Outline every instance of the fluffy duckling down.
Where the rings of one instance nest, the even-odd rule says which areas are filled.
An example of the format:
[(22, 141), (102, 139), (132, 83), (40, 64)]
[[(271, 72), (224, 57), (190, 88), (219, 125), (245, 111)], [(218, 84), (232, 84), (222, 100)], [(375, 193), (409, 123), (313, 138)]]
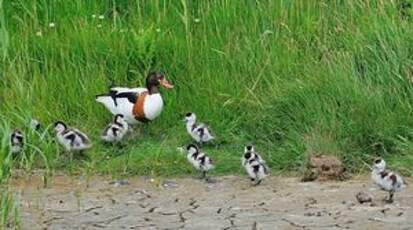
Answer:
[(389, 192), (389, 196), (385, 201), (389, 203), (393, 202), (394, 193), (402, 191), (406, 186), (406, 184), (401, 176), (397, 174), (394, 172), (386, 170), (386, 163), (383, 159), (379, 158), (374, 161), (373, 164), (371, 176), (373, 182), (383, 190)]
[(108, 125), (104, 130), (101, 136), (102, 140), (109, 143), (113, 143), (120, 142), (124, 137), (127, 133), (128, 129), (128, 123), (124, 120), (124, 116), (121, 114), (117, 114), (114, 118), (113, 122)]
[[(64, 122), (60, 121), (59, 121), (54, 124), (54, 129), (56, 133), (56, 137), (58, 141), (59, 144), (63, 146), (65, 150), (72, 153), (75, 152), (83, 152), (83, 151), (88, 149), (92, 146), (90, 140), (87, 135), (75, 128), (68, 127)], [(72, 154), (71, 157), (72, 159)]]
[(186, 147), (187, 153), (187, 159), (197, 171), (201, 171), (202, 175), (201, 179), (207, 179), (207, 172), (214, 168), (213, 164), (212, 159), (199, 149), (198, 146), (194, 145), (195, 144), (191, 144)]
[(245, 169), (251, 180), (255, 182), (255, 185), (259, 185), (262, 181), (263, 179), (269, 175), (269, 171), (267, 166), (265, 162), (259, 154), (255, 151), (254, 147), (249, 145), (245, 147), (243, 156), (241, 160), (242, 164), (242, 165)]
[(201, 144), (206, 143), (211, 141), (216, 138), (211, 134), (210, 130), (206, 124), (202, 123), (197, 123), (196, 121), (196, 117), (195, 113), (189, 113), (185, 114), (185, 118), (184, 120), (186, 124), (186, 128), (188, 133), (197, 143)]
[(16, 154), (20, 153), (23, 149), (24, 145), (24, 138), (23, 134), (20, 130), (16, 129), (10, 134), (10, 150), (12, 154)]

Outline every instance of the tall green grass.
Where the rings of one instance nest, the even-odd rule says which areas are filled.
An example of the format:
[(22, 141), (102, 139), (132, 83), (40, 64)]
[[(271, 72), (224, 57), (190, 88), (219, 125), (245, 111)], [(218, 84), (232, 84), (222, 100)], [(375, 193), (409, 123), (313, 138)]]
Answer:
[[(3, 2), (0, 34), (2, 59), (0, 89), (0, 110), (3, 126), (1, 136), (4, 140), (13, 126), (27, 130), (27, 122), (34, 116), (47, 126), (57, 120), (63, 120), (89, 134), (95, 143), (87, 158), (70, 163), (62, 161), (61, 150), (49, 137), (44, 141), (31, 134), (27, 168), (44, 167), (51, 169), (66, 169), (72, 172), (161, 175), (176, 175), (189, 173), (191, 169), (176, 148), (190, 141), (181, 121), (185, 112), (194, 111), (202, 121), (208, 122), (217, 136), (217, 147), (206, 147), (217, 163), (217, 173), (236, 173), (240, 171), (239, 158), (246, 143), (255, 143), (275, 172), (299, 170), (308, 154), (315, 153), (335, 154), (343, 160), (351, 171), (356, 172), (362, 169), (362, 161), (370, 162), (375, 156), (384, 156), (393, 165), (412, 173), (413, 127), (412, 111), (413, 57), (413, 28), (409, 8), (401, 9), (401, 1), (327, 0), (313, 1), (259, 0), (225, 1), (171, 1), (79, 1), (17, 0)], [(134, 87), (143, 85), (146, 73), (151, 70), (163, 70), (176, 86), (174, 90), (162, 92), (166, 105), (162, 115), (145, 129), (145, 133), (131, 138), (123, 149), (105, 146), (99, 142), (99, 134), (111, 116), (102, 106), (94, 101), (94, 95), (105, 91), (112, 80), (118, 85)], [(2, 151), (1, 159), (6, 159), (7, 151)], [(3, 140), (1, 149), (6, 149), (7, 142)]]
[(20, 219), (18, 213), (18, 208), (17, 204), (13, 198), (13, 197), (9, 191), (5, 190), (2, 188), (0, 188), (0, 228), (3, 229), (20, 229)]

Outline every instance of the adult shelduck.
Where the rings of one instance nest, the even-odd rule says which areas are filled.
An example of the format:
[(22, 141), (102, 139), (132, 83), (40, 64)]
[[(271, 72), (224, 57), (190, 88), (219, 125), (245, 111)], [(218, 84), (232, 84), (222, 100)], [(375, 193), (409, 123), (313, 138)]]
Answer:
[(158, 89), (159, 85), (171, 90), (174, 86), (168, 81), (164, 75), (158, 72), (150, 72), (146, 79), (146, 88), (133, 88), (115, 87), (111, 88), (109, 92), (105, 94), (97, 95), (95, 100), (101, 103), (114, 115), (119, 114), (123, 115), (126, 122), (130, 124), (135, 124), (141, 122), (151, 121), (158, 117), (162, 111), (163, 107), (163, 100)]

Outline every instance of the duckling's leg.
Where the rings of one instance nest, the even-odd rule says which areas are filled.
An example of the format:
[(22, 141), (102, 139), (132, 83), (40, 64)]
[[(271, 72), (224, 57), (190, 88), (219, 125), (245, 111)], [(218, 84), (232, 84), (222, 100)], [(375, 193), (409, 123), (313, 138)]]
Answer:
[(206, 171), (202, 171), (201, 178), (202, 179), (206, 179), (207, 177), (207, 172)]
[(394, 191), (393, 190), (389, 192), (389, 197), (386, 201), (385, 199), (386, 203), (393, 203), (394, 199), (393, 201), (394, 194)]
[(262, 180), (261, 179), (257, 179), (254, 185), (255, 186), (259, 186), (257, 185), (261, 184)]
[(203, 141), (201, 140), (196, 144), (201, 148), (203, 147)]
[(120, 141), (119, 141), (115, 143), (114, 142), (114, 146), (115, 146), (120, 149), (122, 149), (127, 146), (126, 145), (124, 142)]

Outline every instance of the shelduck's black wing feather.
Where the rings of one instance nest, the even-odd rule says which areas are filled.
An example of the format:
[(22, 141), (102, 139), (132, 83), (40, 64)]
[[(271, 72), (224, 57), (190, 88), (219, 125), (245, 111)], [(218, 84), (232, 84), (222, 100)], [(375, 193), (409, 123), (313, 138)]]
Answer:
[(111, 97), (114, 102), (115, 106), (117, 106), (117, 99), (121, 98), (125, 98), (128, 99), (129, 102), (134, 104), (137, 100), (137, 93), (135, 92), (120, 92), (116, 90), (112, 89), (108, 92), (108, 93), (96, 95), (96, 98), (103, 97)]

